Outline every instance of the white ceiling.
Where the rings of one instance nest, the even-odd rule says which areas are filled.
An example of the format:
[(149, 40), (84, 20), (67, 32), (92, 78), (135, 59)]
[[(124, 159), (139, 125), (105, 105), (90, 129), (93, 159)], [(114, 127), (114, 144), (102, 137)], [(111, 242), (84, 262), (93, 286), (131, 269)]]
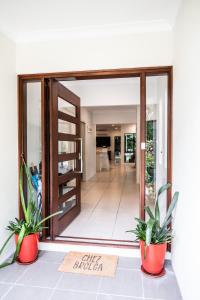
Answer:
[(107, 131), (120, 131), (121, 129), (121, 125), (123, 124), (97, 124), (96, 126), (96, 130), (99, 131), (104, 131), (102, 132)]
[(120, 113), (127, 112), (136, 112), (137, 106), (138, 105), (113, 105), (111, 106), (86, 106), (87, 110), (93, 113), (97, 113), (112, 112)]
[(173, 26), (181, 0), (0, 0), (0, 31), (16, 41), (21, 42), (68, 38), (92, 35), (121, 34), (135, 32), (171, 30)]

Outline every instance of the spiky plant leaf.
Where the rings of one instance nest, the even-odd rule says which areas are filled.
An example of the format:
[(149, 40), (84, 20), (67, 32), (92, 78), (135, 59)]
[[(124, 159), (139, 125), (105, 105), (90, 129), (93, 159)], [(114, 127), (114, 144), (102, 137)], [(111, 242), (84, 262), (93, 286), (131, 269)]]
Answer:
[(157, 220), (159, 227), (160, 225), (160, 215), (159, 202), (159, 198), (161, 194), (169, 188), (172, 186), (170, 185), (172, 184), (168, 183), (164, 185), (163, 185), (158, 191), (156, 199), (155, 208), (155, 219)]
[(146, 235), (146, 245), (149, 246), (151, 242), (152, 238), (152, 231), (155, 224), (155, 219), (150, 218), (147, 222)]
[(145, 210), (148, 214), (151, 219), (154, 219), (155, 218), (149, 206), (145, 206), (144, 210), (145, 208)]
[(177, 203), (179, 196), (179, 192), (175, 192), (173, 197), (172, 200), (172, 201), (169, 207), (165, 218), (163, 223), (161, 227), (161, 229), (166, 227), (167, 222), (168, 224), (168, 219), (170, 218), (173, 211)]

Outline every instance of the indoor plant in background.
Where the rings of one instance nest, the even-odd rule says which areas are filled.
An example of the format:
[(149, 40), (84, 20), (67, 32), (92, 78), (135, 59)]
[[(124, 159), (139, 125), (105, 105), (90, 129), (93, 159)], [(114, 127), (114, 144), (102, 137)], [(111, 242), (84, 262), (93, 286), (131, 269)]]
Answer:
[(167, 244), (171, 242), (172, 238), (172, 233), (171, 229), (170, 224), (172, 220), (172, 212), (176, 205), (178, 200), (179, 193), (175, 192), (163, 222), (161, 223), (160, 218), (159, 199), (161, 194), (172, 186), (170, 184), (166, 184), (161, 187), (158, 192), (156, 199), (154, 212), (153, 213), (149, 206), (145, 207), (145, 211), (146, 211), (149, 217), (147, 221), (137, 218), (135, 218), (137, 225), (135, 229), (130, 231), (136, 235), (136, 240), (140, 242), (141, 255), (142, 265), (142, 269), (146, 272), (150, 274), (155, 275), (161, 274), (164, 268), (164, 264), (167, 246)]
[[(37, 202), (37, 196), (32, 184), (31, 175), (30, 170), (22, 155), (22, 160), (20, 170), (20, 179), (19, 184), (21, 205), (23, 210), (24, 218), (21, 220), (15, 218), (15, 221), (10, 221), (7, 228), (11, 233), (0, 250), (0, 255), (5, 248), (12, 236), (15, 235), (16, 249), (14, 254), (11, 260), (4, 263), (0, 265), (0, 269), (1, 268), (14, 263), (16, 259), (21, 263), (30, 263), (35, 261), (38, 255), (38, 246), (39, 234), (42, 230), (44, 228), (42, 224), (47, 220), (62, 212), (57, 212), (49, 216), (44, 219), (41, 219), (41, 207), (38, 207)], [(26, 202), (25, 200), (23, 188), (23, 176), (24, 170), (26, 175), (28, 190), (28, 198)]]

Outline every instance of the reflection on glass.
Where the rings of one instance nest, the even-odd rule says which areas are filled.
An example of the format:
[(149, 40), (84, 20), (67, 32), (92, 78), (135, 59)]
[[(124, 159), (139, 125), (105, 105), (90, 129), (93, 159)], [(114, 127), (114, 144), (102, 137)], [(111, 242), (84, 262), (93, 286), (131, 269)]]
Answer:
[(76, 205), (76, 195), (74, 195), (66, 201), (59, 205), (58, 206), (58, 210), (62, 210), (63, 211), (60, 215), (59, 213), (59, 218), (63, 217), (64, 215)]
[(136, 134), (134, 133), (127, 133), (125, 134), (124, 135), (124, 162), (127, 163), (133, 163), (135, 162), (136, 152)]
[(27, 164), (31, 171), (32, 183), (37, 195), (37, 203), (39, 207), (41, 207), (42, 201), (42, 177), (41, 179), (42, 171), (42, 167), (41, 163), (42, 157), (41, 131), (41, 82), (26, 82), (27, 92)]
[(71, 153), (75, 153), (76, 151), (76, 142), (70, 141), (58, 141), (58, 153), (60, 154)]
[(63, 99), (59, 97), (58, 100), (58, 110), (74, 117), (76, 117), (76, 107)]
[(76, 178), (75, 178), (71, 180), (66, 182), (66, 183), (59, 185), (59, 197), (62, 196), (67, 193), (74, 189), (76, 186)]
[(69, 134), (76, 135), (76, 125), (73, 123), (68, 122), (60, 119), (58, 119), (58, 132), (60, 133), (64, 133)]
[[(161, 186), (167, 182), (167, 76), (157, 76), (147, 77), (147, 87), (146, 110), (146, 155), (145, 162), (146, 166), (145, 179), (145, 198), (146, 204), (153, 208), (155, 203), (156, 193)], [(166, 193), (162, 195), (160, 206), (161, 204), (161, 219), (166, 209)]]
[(66, 173), (74, 171), (76, 167), (76, 161), (74, 160), (70, 160), (68, 161), (59, 162), (58, 165), (58, 174), (61, 175), (66, 174)]

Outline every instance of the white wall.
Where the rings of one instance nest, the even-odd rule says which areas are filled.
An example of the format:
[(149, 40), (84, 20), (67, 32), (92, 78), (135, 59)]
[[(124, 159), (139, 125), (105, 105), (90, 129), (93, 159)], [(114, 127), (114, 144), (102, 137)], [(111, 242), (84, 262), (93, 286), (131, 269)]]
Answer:
[[(88, 180), (96, 174), (96, 126), (93, 124), (92, 119), (92, 114), (85, 108), (81, 108), (81, 121), (85, 123), (85, 158), (84, 160), (86, 165), (85, 167), (85, 171), (84, 178), (86, 181)], [(88, 132), (88, 129), (92, 129), (92, 132)]]
[(173, 181), (174, 185), (173, 189), (180, 191), (180, 196), (175, 218), (174, 227), (174, 238), (172, 250), (172, 259), (174, 268), (183, 296), (184, 300), (200, 300), (199, 278), (200, 262), (199, 256), (200, 242), (199, 238), (200, 218), (200, 196), (199, 192), (200, 172), (200, 140), (199, 136), (200, 124), (200, 79), (199, 75), (200, 65), (200, 0), (184, 0), (177, 20), (174, 39), (175, 45), (174, 70), (174, 126), (173, 145), (174, 149), (173, 154)]
[(112, 110), (104, 110), (94, 111), (92, 115), (93, 117), (93, 122), (96, 124), (125, 124), (136, 123), (136, 109), (128, 109), (130, 110), (123, 109), (119, 110), (118, 108), (116, 111), (114, 106)]
[[(16, 89), (15, 55), (15, 44), (0, 33), (0, 101), (1, 105), (0, 114), (0, 134), (1, 138), (0, 157), (0, 167), (1, 165), (0, 181), (0, 246), (9, 234), (4, 228), (8, 225), (8, 221), (13, 219), (18, 216), (17, 183), (18, 179), (17, 158), (17, 112)], [(10, 255), (14, 250), (14, 241), (11, 246), (7, 249), (0, 258), (1, 262)]]
[(148, 32), (148, 33), (129, 34), (110, 37), (84, 38), (61, 41), (40, 42), (36, 43), (22, 43), (17, 46), (17, 73), (25, 73), (48, 72), (58, 71), (79, 70), (99, 69), (108, 68), (133, 67), (169, 65), (172, 63), (172, 32), (156, 32), (152, 33)]

